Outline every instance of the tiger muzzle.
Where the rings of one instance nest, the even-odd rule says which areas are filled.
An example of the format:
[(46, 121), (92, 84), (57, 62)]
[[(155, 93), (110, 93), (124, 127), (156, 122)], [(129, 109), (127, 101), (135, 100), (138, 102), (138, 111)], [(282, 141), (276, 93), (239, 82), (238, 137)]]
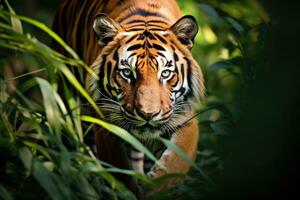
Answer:
[(139, 116), (143, 118), (146, 121), (150, 121), (160, 114), (161, 110), (161, 106), (160, 93), (156, 87), (152, 85), (148, 86), (142, 85), (137, 89), (135, 103), (135, 108)]

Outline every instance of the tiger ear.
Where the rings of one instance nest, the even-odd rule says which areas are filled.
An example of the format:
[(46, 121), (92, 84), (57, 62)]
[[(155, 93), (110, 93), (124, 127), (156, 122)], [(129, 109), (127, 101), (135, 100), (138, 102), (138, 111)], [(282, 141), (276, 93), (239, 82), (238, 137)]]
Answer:
[(97, 14), (94, 21), (93, 28), (98, 38), (98, 42), (101, 46), (105, 46), (108, 42), (112, 41), (115, 36), (116, 36), (118, 32), (121, 28), (121, 26), (116, 22), (105, 14), (104, 13), (101, 13)]
[(175, 33), (177, 37), (181, 42), (183, 44), (187, 46), (187, 47), (191, 49), (194, 43), (194, 39), (195, 37), (198, 32), (198, 25), (194, 17), (190, 15), (186, 15), (179, 19), (175, 24), (171, 26), (171, 30)]

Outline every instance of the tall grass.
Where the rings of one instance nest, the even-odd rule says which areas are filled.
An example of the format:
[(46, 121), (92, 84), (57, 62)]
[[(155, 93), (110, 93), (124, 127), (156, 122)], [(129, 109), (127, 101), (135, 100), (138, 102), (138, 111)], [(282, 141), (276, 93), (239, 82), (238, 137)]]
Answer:
[[(85, 70), (89, 73), (93, 72), (80, 60), (75, 52), (68, 46), (53, 32), (40, 22), (24, 17), (16, 16), (6, 1), (8, 9), (0, 8), (0, 33), (1, 63), (3, 74), (0, 78), (1, 95), (0, 100), (0, 153), (1, 157), (0, 178), (0, 196), (4, 199), (29, 199), (46, 198), (59, 199), (132, 199), (136, 198), (124, 185), (112, 176), (110, 172), (117, 172), (131, 175), (144, 180), (148, 180), (143, 175), (127, 170), (118, 169), (97, 159), (93, 152), (85, 142), (85, 136), (91, 134), (93, 123), (99, 124), (111, 132), (124, 139), (133, 146), (143, 152), (155, 161), (156, 159), (140, 142), (124, 130), (91, 116), (81, 116), (81, 98), (86, 99), (100, 118), (102, 114), (98, 107), (67, 66), (71, 66)], [(60, 43), (71, 56), (68, 58), (54, 51), (31, 35), (23, 32), (22, 23), (27, 23), (40, 29), (49, 35), (53, 39)], [(11, 77), (7, 76), (17, 64), (17, 60), (22, 63), (23, 74)], [(58, 93), (59, 86), (65, 89), (63, 94)], [(65, 79), (59, 84), (63, 84), (58, 86), (59, 79)], [(31, 65), (35, 66), (33, 71)], [(84, 124), (83, 121), (89, 122)]]

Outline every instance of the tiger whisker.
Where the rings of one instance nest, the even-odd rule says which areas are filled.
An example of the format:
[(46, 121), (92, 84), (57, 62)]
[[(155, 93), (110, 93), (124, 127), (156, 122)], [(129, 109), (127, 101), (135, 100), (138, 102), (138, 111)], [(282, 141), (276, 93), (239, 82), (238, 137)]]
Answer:
[(104, 94), (98, 89), (96, 90), (100, 93), (102, 101), (103, 100), (107, 100), (111, 102), (114, 102), (116, 104), (121, 105), (120, 102), (114, 100)]

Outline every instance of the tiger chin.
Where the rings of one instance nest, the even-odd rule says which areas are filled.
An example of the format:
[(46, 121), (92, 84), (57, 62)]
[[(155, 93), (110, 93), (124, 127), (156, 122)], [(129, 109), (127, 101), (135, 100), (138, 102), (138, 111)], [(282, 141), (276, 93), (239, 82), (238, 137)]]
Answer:
[[(85, 78), (85, 87), (104, 114), (104, 120), (117, 125), (127, 130), (143, 142), (154, 141), (159, 137), (167, 136), (171, 141), (185, 152), (191, 159), (195, 160), (199, 137), (199, 132), (193, 109), (194, 104), (200, 101), (205, 91), (203, 74), (198, 64), (192, 56), (191, 52), (198, 29), (197, 21), (190, 15), (183, 16), (175, 0), (146, 0), (142, 1), (134, 0), (125, 0), (121, 1), (115, 0), (106, 1), (102, 0), (64, 0), (61, 4), (54, 19), (53, 28), (78, 54), (91, 68), (99, 77), (99, 81), (89, 74), (82, 74)], [(136, 170), (143, 171), (141, 167), (127, 159), (126, 148), (123, 141), (115, 137), (102, 127), (95, 127), (95, 141), (99, 159), (121, 168), (140, 168)], [(159, 158), (159, 164), (155, 164), (147, 174), (151, 178), (157, 178), (170, 173), (187, 173), (191, 166), (172, 150), (165, 149)], [(122, 180), (134, 193), (140, 193), (137, 184), (131, 177), (123, 175), (115, 175)], [(172, 179), (158, 186), (154, 190), (163, 189), (183, 179)], [(56, 46), (56, 50), (65, 53), (62, 47)], [(141, 158), (143, 156), (137, 152), (135, 155)]]

